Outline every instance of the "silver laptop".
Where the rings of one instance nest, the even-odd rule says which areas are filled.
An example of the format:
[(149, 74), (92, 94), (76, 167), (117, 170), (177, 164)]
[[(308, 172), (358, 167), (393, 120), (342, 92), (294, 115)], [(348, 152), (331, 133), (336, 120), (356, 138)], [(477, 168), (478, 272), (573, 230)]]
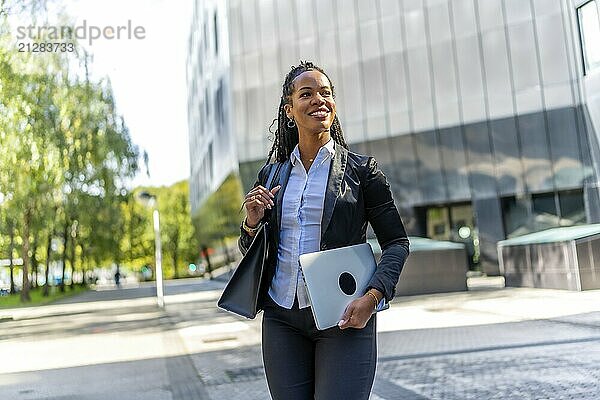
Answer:
[(330, 328), (338, 324), (347, 306), (351, 301), (364, 295), (367, 286), (376, 269), (376, 263), (371, 246), (367, 243), (318, 252), (303, 254), (299, 259), (305, 282), (312, 311), (317, 328), (321, 330)]

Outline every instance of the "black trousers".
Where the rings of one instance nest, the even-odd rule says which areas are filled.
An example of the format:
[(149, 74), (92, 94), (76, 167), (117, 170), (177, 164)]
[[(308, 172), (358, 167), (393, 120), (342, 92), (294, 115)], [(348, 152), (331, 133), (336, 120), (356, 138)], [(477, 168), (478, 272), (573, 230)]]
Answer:
[(364, 329), (349, 328), (344, 330), (335, 327), (322, 331), (317, 330), (310, 308), (299, 309), (296, 301), (291, 311), (279, 306), (267, 295), (262, 324), (262, 345), (263, 359), (269, 390), (273, 400), (368, 400), (374, 379), (377, 359), (376, 332), (376, 315), (372, 316)]

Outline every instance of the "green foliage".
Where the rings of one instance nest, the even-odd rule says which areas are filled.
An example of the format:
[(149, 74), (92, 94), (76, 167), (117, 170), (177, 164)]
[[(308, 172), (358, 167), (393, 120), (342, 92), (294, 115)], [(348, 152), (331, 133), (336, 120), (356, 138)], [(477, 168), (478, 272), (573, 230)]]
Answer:
[(198, 212), (193, 218), (197, 233), (199, 242), (206, 245), (213, 246), (219, 246), (222, 238), (235, 236), (239, 236), (239, 227), (242, 216), (241, 209), (240, 209), (243, 199), (241, 184), (239, 177), (234, 174), (230, 174), (216, 192), (212, 193), (202, 206)]
[[(187, 264), (198, 261), (199, 243), (190, 215), (188, 181), (180, 182), (169, 187), (128, 189), (124, 185), (138, 170), (138, 150), (132, 143), (124, 119), (117, 112), (109, 80), (92, 81), (88, 77), (89, 56), (76, 45), (76, 53), (50, 53), (40, 54), (18, 53), (14, 47), (6, 19), (3, 15), (0, 19), (0, 258), (23, 258), (24, 293), (28, 295), (27, 273), (33, 270), (32, 261), (43, 266), (48, 260), (63, 261), (66, 268), (82, 271), (97, 266), (121, 265), (137, 271), (145, 265), (154, 265), (154, 235), (152, 227), (152, 210), (138, 201), (137, 194), (144, 189), (157, 196), (160, 211), (163, 252), (163, 268), (166, 278), (187, 275)], [(0, 7), (16, 10), (32, 9), (41, 3), (34, 0), (26, 8), (17, 7), (17, 2), (0, 0)], [(15, 227), (14, 249), (9, 256), (9, 226)], [(47, 255), (48, 243), (52, 240), (59, 245)], [(240, 203), (236, 200), (236, 213)]]
[(173, 269), (173, 276), (177, 277), (186, 269), (189, 264), (197, 259), (198, 250), (198, 246), (190, 212), (189, 197), (189, 184), (187, 180), (175, 184), (171, 186), (166, 190), (161, 192), (158, 199), (161, 216), (161, 230), (164, 256), (163, 257), (165, 267)]
[[(28, 274), (33, 238), (47, 242), (47, 237), (66, 232), (62, 250), (72, 269), (83, 267), (84, 259), (93, 259), (96, 264), (121, 261), (120, 243), (124, 228), (121, 210), (129, 195), (123, 183), (137, 172), (138, 150), (132, 143), (123, 118), (117, 114), (110, 84), (106, 81), (93, 82), (73, 69), (74, 64), (84, 65), (87, 72), (88, 56), (80, 51), (73, 54), (53, 53), (39, 54), (17, 53), (11, 44), (5, 23), (0, 22), (2, 26), (0, 30), (0, 191), (3, 201), (0, 207), (0, 219), (15, 226), (22, 243), (16, 251), (24, 258), (23, 301), (28, 299)], [(6, 237), (0, 239), (0, 254), (6, 255)], [(46, 257), (39, 248), (35, 258), (39, 261)]]
[[(163, 272), (166, 278), (175, 278), (187, 275), (187, 266), (198, 259), (199, 248), (190, 214), (189, 197), (189, 185), (187, 179), (167, 187), (141, 187), (134, 190), (131, 198), (136, 199), (142, 191), (156, 196), (160, 217), (160, 226), (163, 257)], [(154, 265), (154, 239), (152, 213), (152, 208), (142, 204), (139, 199), (124, 205), (122, 210), (126, 227), (121, 246), (125, 255), (125, 263), (131, 265), (134, 269), (139, 270), (145, 265)]]
[(140, 269), (145, 265), (154, 265), (154, 236), (152, 226), (152, 211), (149, 207), (138, 200), (138, 196), (141, 191), (148, 191), (152, 192), (155, 189), (147, 188), (138, 188), (133, 190), (128, 197), (126, 202), (121, 203), (121, 213), (123, 220), (124, 233), (121, 238), (119, 246), (123, 255), (123, 263), (136, 270)]

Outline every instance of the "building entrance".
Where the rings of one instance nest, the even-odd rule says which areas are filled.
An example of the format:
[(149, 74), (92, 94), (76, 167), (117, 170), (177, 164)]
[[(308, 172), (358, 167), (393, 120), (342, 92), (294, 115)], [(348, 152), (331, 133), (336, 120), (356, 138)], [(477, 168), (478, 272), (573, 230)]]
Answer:
[(471, 203), (457, 203), (445, 205), (426, 207), (424, 211), (427, 238), (457, 242), (465, 244), (467, 252), (469, 267), (472, 270), (476, 269), (479, 262), (479, 246), (478, 233), (475, 224), (473, 211)]

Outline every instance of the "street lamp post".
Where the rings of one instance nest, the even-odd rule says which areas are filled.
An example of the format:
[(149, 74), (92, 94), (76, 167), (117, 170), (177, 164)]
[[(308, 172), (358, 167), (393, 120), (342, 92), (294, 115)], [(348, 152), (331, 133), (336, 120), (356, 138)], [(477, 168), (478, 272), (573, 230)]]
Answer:
[(159, 212), (156, 207), (153, 212), (153, 221), (155, 237), (155, 248), (156, 270), (156, 278), (157, 298), (158, 306), (162, 308), (164, 305), (163, 280), (162, 267), (162, 252), (161, 248), (160, 227)]
[(153, 209), (153, 225), (155, 237), (155, 261), (156, 265), (155, 268), (156, 279), (157, 301), (159, 307), (164, 308), (164, 302), (163, 280), (162, 267), (162, 256), (160, 230), (160, 218), (156, 196), (146, 192), (141, 192), (138, 196), (143, 201), (149, 204)]

